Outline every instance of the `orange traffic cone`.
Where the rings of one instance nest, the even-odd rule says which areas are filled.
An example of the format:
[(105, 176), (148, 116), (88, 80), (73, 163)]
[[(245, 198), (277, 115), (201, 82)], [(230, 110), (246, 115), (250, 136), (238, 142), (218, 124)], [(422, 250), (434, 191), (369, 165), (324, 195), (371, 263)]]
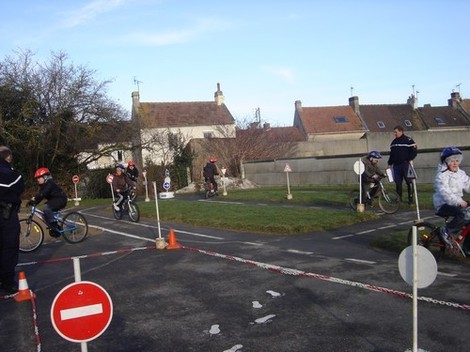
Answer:
[(19, 282), (18, 287), (18, 293), (14, 298), (17, 302), (21, 302), (23, 301), (30, 300), (36, 297), (34, 293), (29, 289), (27, 281), (24, 272), (19, 272), (19, 276), (18, 278)]
[(166, 248), (167, 249), (178, 249), (182, 247), (182, 245), (176, 241), (176, 237), (174, 232), (173, 229), (170, 229), (169, 234), (168, 244)]

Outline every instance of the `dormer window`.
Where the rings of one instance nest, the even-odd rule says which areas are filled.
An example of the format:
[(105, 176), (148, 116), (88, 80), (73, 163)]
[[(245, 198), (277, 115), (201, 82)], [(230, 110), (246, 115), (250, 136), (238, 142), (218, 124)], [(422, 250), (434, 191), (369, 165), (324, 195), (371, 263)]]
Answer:
[(348, 121), (347, 117), (343, 116), (336, 116), (335, 118), (334, 116), (335, 123), (347, 123)]
[(412, 122), (409, 120), (404, 120), (404, 123), (406, 127), (412, 127)]
[(435, 122), (436, 120), (437, 125), (446, 125), (446, 124), (445, 120), (441, 117), (435, 117)]
[(377, 121), (377, 123), (378, 127), (382, 129), (385, 128), (385, 123), (382, 121)]

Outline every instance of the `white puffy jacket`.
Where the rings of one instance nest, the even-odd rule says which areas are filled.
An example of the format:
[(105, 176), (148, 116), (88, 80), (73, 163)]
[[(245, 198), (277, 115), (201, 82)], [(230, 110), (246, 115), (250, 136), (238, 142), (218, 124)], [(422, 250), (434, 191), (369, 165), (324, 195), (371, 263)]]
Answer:
[(434, 188), (435, 192), (433, 196), (433, 201), (436, 212), (444, 203), (453, 206), (459, 206), (459, 204), (463, 199), (463, 192), (470, 193), (470, 178), (464, 171), (460, 169), (456, 172), (452, 172), (448, 170), (446, 165), (439, 164), (434, 184)]

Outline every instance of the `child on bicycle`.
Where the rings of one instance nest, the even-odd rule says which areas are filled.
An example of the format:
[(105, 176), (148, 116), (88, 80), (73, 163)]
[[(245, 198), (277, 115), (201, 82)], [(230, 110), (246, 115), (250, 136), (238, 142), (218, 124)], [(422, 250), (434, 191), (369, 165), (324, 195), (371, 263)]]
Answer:
[(66, 207), (67, 201), (67, 197), (65, 193), (54, 181), (48, 168), (42, 167), (35, 171), (34, 177), (37, 181), (40, 189), (38, 194), (33, 197), (28, 201), (28, 205), (37, 205), (45, 198), (47, 201), (43, 208), (46, 223), (49, 227), (51, 237), (60, 237), (60, 229), (55, 218), (54, 213)]
[(213, 186), (213, 191), (214, 191), (217, 196), (218, 194), (218, 185), (216, 181), (215, 180), (215, 176), (220, 174), (219, 173), (216, 164), (215, 164), (217, 160), (215, 157), (211, 157), (203, 169), (203, 176), (206, 183), (211, 182)]
[(115, 174), (113, 175), (112, 186), (118, 197), (118, 199), (114, 202), (113, 206), (116, 211), (119, 211), (123, 201), (128, 194), (130, 189), (134, 189), (136, 188), (135, 184), (128, 176), (125, 172), (125, 167), (121, 164), (117, 164)]
[[(454, 235), (464, 226), (470, 223), (470, 215), (466, 209), (470, 204), (462, 198), (464, 193), (470, 193), (470, 177), (459, 167), (463, 159), (462, 151), (456, 147), (445, 147), (441, 153), (440, 162), (435, 179), (433, 201), (436, 211), (436, 215), (443, 217), (453, 217), (453, 219), (444, 226), (440, 227), (440, 233), (441, 237), (448, 245), (452, 247), (452, 243), (449, 236)], [(466, 238), (462, 249), (470, 256), (470, 238)]]
[[(381, 170), (378, 165), (379, 160), (383, 157), (381, 155), (378, 151), (372, 150), (364, 157), (360, 160), (364, 163), (364, 171), (362, 174), (362, 193), (363, 191), (362, 199), (371, 204), (373, 198), (379, 189), (379, 182), (381, 178), (385, 177), (385, 174)], [(370, 198), (366, 196), (368, 191)]]

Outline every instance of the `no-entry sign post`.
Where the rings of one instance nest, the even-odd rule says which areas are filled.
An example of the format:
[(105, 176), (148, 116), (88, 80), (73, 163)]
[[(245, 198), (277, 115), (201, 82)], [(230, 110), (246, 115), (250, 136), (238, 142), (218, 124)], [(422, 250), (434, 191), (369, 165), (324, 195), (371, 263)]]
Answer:
[(79, 181), (79, 177), (78, 175), (74, 175), (72, 178), (72, 182), (74, 183), (75, 195), (74, 202), (75, 200), (75, 206), (78, 206), (81, 199), (82, 198), (78, 198), (77, 185)]
[(74, 342), (88, 342), (100, 336), (107, 328), (111, 321), (113, 313), (113, 308), (112, 301), (108, 293), (99, 285), (95, 283), (87, 281), (79, 281), (68, 285), (59, 292), (52, 303), (51, 312), (51, 320), (54, 328), (60, 336), (67, 340)]

